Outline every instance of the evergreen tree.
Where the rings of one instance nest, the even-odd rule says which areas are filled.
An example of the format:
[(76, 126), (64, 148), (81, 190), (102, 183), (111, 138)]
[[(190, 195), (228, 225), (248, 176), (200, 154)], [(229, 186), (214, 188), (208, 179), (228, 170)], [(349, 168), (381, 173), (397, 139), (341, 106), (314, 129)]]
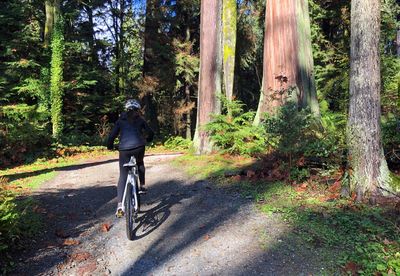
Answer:
[(203, 0), (201, 3), (201, 24), (200, 28), (201, 32), (200, 41), (200, 72), (197, 111), (197, 115), (196, 130), (194, 138), (194, 143), (197, 153), (202, 154), (212, 152), (213, 146), (207, 133), (204, 129), (205, 125), (211, 121), (211, 114), (220, 114), (220, 101), (217, 96), (221, 94), (221, 72), (222, 74), (221, 57), (222, 52), (221, 45), (221, 24), (222, 0)]
[(294, 0), (285, 0), (281, 1), (266, 1), (266, 9), (264, 51), (263, 86), (256, 118), (254, 123), (258, 123), (264, 112), (274, 113), (277, 107), (284, 105), (289, 99), (298, 103), (299, 107), (304, 107), (309, 106), (314, 113), (318, 114), (319, 110), (314, 82), (312, 54), (311, 53), (311, 40), (310, 25), (308, 11), (308, 2), (305, 0), (300, 1)]
[(349, 114), (347, 130), (347, 137), (349, 149), (349, 162), (351, 169), (351, 189), (356, 192), (358, 200), (375, 196), (383, 191), (385, 192), (392, 189), (390, 188), (391, 177), (383, 152), (381, 136), (380, 120), (381, 116), (380, 97), (381, 78), (380, 73), (380, 53), (379, 49), (380, 33), (380, 15), (381, 7), (380, 0), (353, 0), (351, 8), (351, 46), (350, 61), (351, 65), (350, 78), (350, 97)]

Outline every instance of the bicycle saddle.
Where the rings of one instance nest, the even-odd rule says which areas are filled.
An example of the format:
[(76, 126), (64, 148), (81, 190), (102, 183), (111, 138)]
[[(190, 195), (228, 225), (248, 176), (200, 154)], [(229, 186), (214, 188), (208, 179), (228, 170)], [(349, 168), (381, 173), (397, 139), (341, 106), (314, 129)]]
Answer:
[(125, 167), (133, 167), (137, 165), (136, 160), (134, 156), (132, 156), (129, 162), (130, 163), (126, 163), (122, 166)]

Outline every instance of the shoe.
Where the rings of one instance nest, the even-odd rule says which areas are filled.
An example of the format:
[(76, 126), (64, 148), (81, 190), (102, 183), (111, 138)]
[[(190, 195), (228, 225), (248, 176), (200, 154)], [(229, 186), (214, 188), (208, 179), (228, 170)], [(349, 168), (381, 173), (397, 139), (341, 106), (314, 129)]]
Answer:
[(122, 203), (118, 203), (118, 205), (115, 215), (118, 218), (122, 218), (124, 215), (124, 209)]
[(145, 185), (141, 185), (139, 189), (139, 194), (146, 194), (147, 193), (147, 189), (143, 186)]

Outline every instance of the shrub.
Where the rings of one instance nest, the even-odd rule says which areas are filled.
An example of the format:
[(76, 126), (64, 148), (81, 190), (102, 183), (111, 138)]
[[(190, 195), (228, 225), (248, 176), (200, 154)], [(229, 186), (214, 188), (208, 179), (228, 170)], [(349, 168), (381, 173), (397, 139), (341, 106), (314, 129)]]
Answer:
[(11, 250), (12, 249), (16, 249), (22, 246), (21, 240), (25, 238), (32, 237), (38, 230), (40, 225), (39, 224), (38, 216), (31, 211), (33, 204), (32, 200), (27, 199), (25, 200), (17, 199), (14, 193), (8, 189), (7, 179), (3, 178), (0, 178), (0, 257), (0, 263), (3, 268)]
[(388, 163), (396, 168), (400, 168), (400, 119), (393, 116), (384, 119), (382, 125), (382, 136), (383, 144)]
[(37, 106), (31, 106), (24, 104), (14, 105), (5, 106), (0, 109), (0, 115), (1, 119), (0, 124), (0, 156), (4, 157), (0, 159), (0, 167), (5, 166), (24, 161), (31, 154), (39, 148), (47, 147), (51, 142), (49, 136), (48, 124), (46, 123), (47, 115), (45, 111), (41, 111)]
[(191, 140), (183, 138), (179, 136), (175, 137), (171, 137), (166, 140), (164, 144), (165, 148), (171, 150), (187, 150), (191, 148), (192, 144)]
[(309, 109), (298, 110), (296, 103), (289, 102), (279, 109), (275, 115), (266, 115), (266, 119), (264, 123), (266, 130), (268, 142), (271, 147), (288, 158), (290, 167), (301, 158), (317, 163), (320, 166), (337, 165), (341, 164), (345, 146), (345, 132), (346, 120), (345, 116), (324, 112), (320, 119), (314, 116)]
[(251, 111), (245, 112), (243, 108), (244, 104), (236, 100), (232, 101), (228, 101), (225, 97), (221, 97), (222, 103), (222, 114), (218, 115), (213, 115), (212, 121), (206, 125), (206, 129), (209, 133), (213, 142), (220, 148), (222, 152), (233, 154), (248, 155), (254, 155), (265, 151), (266, 147), (265, 132), (263, 127), (253, 125), (253, 120), (256, 113)]

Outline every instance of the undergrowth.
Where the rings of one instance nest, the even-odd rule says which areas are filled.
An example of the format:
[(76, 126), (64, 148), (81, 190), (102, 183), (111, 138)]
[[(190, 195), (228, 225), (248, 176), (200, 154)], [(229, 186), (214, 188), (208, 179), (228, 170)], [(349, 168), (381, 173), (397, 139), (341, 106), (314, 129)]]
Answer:
[(33, 211), (35, 204), (34, 200), (30, 198), (20, 199), (15, 192), (9, 189), (6, 178), (0, 178), (0, 266), (1, 268), (0, 273), (5, 274), (8, 268), (13, 265), (10, 256), (10, 252), (17, 250), (23, 247), (23, 243), (22, 241), (35, 236), (41, 228), (40, 216)]
[[(356, 203), (350, 198), (340, 198), (340, 182), (329, 179), (320, 175), (314, 175), (306, 181), (299, 184), (289, 183), (285, 181), (267, 181), (255, 173), (258, 165), (255, 159), (241, 160), (237, 163), (234, 157), (218, 155), (210, 156), (184, 156), (175, 160), (175, 164), (193, 175), (205, 178), (210, 178), (219, 185), (241, 191), (244, 196), (254, 199), (260, 210), (268, 215), (280, 216), (291, 225), (292, 232), (287, 236), (295, 237), (306, 244), (309, 248), (323, 252), (327, 261), (334, 264), (334, 273), (356, 275), (400, 275), (400, 230), (399, 209), (393, 205), (385, 204), (374, 206)], [(233, 170), (238, 173), (233, 175), (225, 173)]]

